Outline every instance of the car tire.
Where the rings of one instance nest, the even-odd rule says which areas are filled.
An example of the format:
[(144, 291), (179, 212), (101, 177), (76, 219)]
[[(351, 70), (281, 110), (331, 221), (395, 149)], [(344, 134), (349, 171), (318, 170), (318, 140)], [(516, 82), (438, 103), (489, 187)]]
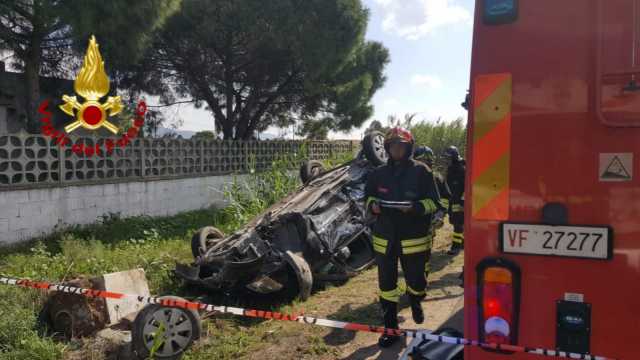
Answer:
[[(139, 359), (147, 359), (152, 355), (151, 353), (155, 340), (151, 339), (158, 330), (152, 331), (154, 329), (159, 329), (158, 322), (158, 317), (166, 316), (162, 324), (164, 324), (165, 332), (172, 344), (170, 349), (165, 349), (166, 344), (159, 347), (153, 355), (153, 359), (172, 360), (181, 358), (185, 351), (189, 349), (195, 341), (199, 339), (201, 334), (201, 319), (198, 313), (194, 310), (172, 307), (165, 307), (158, 304), (149, 304), (142, 309), (137, 315), (132, 325), (132, 350)], [(173, 296), (165, 296), (160, 299), (169, 299), (182, 301), (186, 301), (185, 299)], [(175, 333), (169, 332), (171, 326), (180, 327)]]
[(380, 132), (374, 131), (367, 134), (362, 141), (362, 146), (364, 154), (367, 160), (375, 166), (380, 166), (386, 163), (388, 158), (386, 151), (384, 147), (384, 135)]
[(301, 301), (306, 301), (311, 294), (313, 283), (313, 277), (311, 269), (309, 265), (305, 259), (288, 250), (283, 254), (284, 258), (295, 274), (298, 286), (297, 290), (298, 290), (297, 298)]
[(303, 163), (300, 168), (300, 178), (303, 183), (307, 183), (320, 174), (325, 170), (323, 165), (320, 161), (310, 160)]
[(200, 229), (194, 234), (191, 240), (191, 245), (192, 255), (196, 258), (201, 256), (211, 247), (212, 243), (216, 240), (224, 238), (224, 233), (218, 229), (212, 226), (208, 226)]

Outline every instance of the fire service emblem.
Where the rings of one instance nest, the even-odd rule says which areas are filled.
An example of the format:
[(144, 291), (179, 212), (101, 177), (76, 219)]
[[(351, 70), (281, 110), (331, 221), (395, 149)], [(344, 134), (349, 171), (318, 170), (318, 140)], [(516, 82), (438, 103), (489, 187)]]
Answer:
[(95, 130), (103, 127), (114, 134), (118, 134), (120, 128), (108, 121), (108, 117), (118, 114), (122, 109), (121, 99), (120, 96), (109, 96), (104, 104), (99, 101), (109, 92), (110, 86), (110, 82), (104, 69), (104, 65), (95, 36), (92, 36), (84, 59), (82, 67), (74, 83), (74, 91), (86, 101), (81, 102), (74, 96), (63, 95), (62, 99), (65, 103), (60, 105), (60, 109), (77, 120), (63, 128), (68, 134), (80, 127), (90, 130)]

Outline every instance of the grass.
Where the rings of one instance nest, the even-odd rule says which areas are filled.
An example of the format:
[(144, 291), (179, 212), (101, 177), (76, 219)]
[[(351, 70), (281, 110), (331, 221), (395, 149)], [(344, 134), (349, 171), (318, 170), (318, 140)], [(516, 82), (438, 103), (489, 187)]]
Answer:
[(462, 156), (464, 157), (466, 148), (466, 125), (462, 119), (459, 118), (453, 121), (445, 122), (439, 120), (435, 122), (420, 122), (409, 126), (416, 140), (416, 144), (421, 145), (425, 145), (431, 147), (436, 156), (436, 168), (440, 171), (444, 171), (446, 167), (443, 155), (446, 148), (453, 145), (459, 149)]
[[(230, 205), (223, 209), (211, 209), (189, 212), (170, 217), (154, 218), (144, 216), (124, 219), (115, 214), (106, 214), (96, 224), (62, 230), (45, 238), (26, 244), (0, 249), (0, 275), (58, 282), (81, 276), (97, 276), (101, 274), (137, 268), (145, 269), (151, 292), (155, 294), (182, 294), (182, 284), (170, 275), (176, 261), (189, 263), (192, 259), (189, 242), (192, 235), (198, 228), (209, 225), (215, 226), (227, 233), (232, 232), (300, 185), (296, 172), (290, 171), (289, 164), (296, 159), (277, 160), (267, 173), (251, 173), (243, 182), (239, 178), (227, 186), (225, 193)], [(61, 343), (40, 335), (37, 326), (37, 315), (43, 305), (44, 293), (0, 285), (0, 360), (46, 360), (61, 359), (72, 355), (81, 346), (76, 343)], [(223, 318), (212, 322), (207, 322), (205, 328), (206, 337), (186, 355), (183, 359), (234, 359), (248, 351), (269, 332), (264, 322), (230, 318)], [(322, 344), (315, 344), (310, 352), (324, 352)], [(345, 160), (341, 155), (325, 165), (330, 166)]]
[[(141, 267), (145, 269), (152, 294), (187, 296), (192, 294), (170, 275), (176, 261), (191, 262), (189, 239), (198, 228), (209, 225), (217, 226), (228, 234), (300, 185), (295, 172), (282, 170), (283, 162), (269, 172), (260, 174), (255, 173), (231, 183), (225, 191), (230, 204), (227, 208), (195, 211), (164, 218), (139, 217), (123, 219), (114, 214), (105, 215), (97, 224), (65, 230), (31, 243), (11, 248), (0, 249), (0, 275), (58, 282), (81, 275), (94, 276), (109, 272)], [(184, 360), (235, 359), (330, 359), (343, 358), (345, 354), (357, 354), (350, 358), (364, 359), (369, 350), (360, 357), (361, 348), (375, 344), (376, 334), (355, 333), (272, 320), (246, 319), (225, 315), (203, 322), (203, 337), (183, 356)], [(45, 296), (41, 292), (0, 285), (0, 359), (12, 360), (105, 359), (104, 348), (94, 338), (65, 343), (41, 336), (35, 324)], [(299, 312), (302, 308), (309, 315), (376, 325), (381, 325), (377, 302), (376, 269), (370, 269), (340, 287), (328, 286), (316, 290), (313, 296), (303, 304), (295, 303), (275, 309), (289, 313)], [(434, 298), (442, 297), (442, 291), (451, 292), (450, 276), (436, 275), (441, 288), (432, 290)], [(442, 254), (448, 231), (439, 234), (438, 269), (444, 269), (447, 257)], [(338, 158), (326, 165), (330, 167), (342, 162), (345, 158)], [(439, 312), (430, 303), (426, 315)]]
[(446, 148), (453, 145), (457, 147), (464, 158), (466, 151), (466, 139), (467, 125), (462, 117), (451, 121), (444, 121), (440, 119), (436, 121), (415, 121), (417, 114), (406, 114), (403, 119), (394, 115), (389, 117), (388, 122), (388, 126), (384, 127), (378, 122), (380, 127), (376, 129), (386, 134), (390, 126), (400, 126), (408, 129), (412, 132), (417, 146), (428, 146), (434, 151), (436, 158), (435, 166), (436, 170), (443, 172), (446, 168), (446, 162), (443, 155)]

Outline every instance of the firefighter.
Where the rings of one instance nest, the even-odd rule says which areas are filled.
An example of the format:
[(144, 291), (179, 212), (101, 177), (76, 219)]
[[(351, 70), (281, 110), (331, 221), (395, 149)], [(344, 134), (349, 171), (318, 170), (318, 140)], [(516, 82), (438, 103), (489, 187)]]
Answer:
[(451, 247), (448, 253), (450, 255), (457, 255), (463, 249), (464, 241), (464, 202), (465, 180), (465, 161), (460, 155), (458, 148), (453, 145), (446, 149), (445, 154), (448, 164), (446, 179), (446, 183), (451, 192), (451, 196), (449, 200), (449, 220), (454, 228), (453, 239)]
[(429, 238), (427, 254), (427, 258), (424, 271), (427, 281), (431, 268), (430, 262), (433, 243), (436, 235), (436, 230), (442, 227), (444, 223), (444, 217), (449, 205), (450, 192), (443, 176), (433, 168), (435, 156), (433, 150), (427, 146), (418, 146), (414, 152), (414, 159), (415, 159), (424, 163), (432, 170), (433, 175), (438, 191), (440, 197), (440, 201), (438, 210), (435, 214), (432, 222), (429, 227)]
[[(409, 296), (413, 319), (418, 324), (423, 323), (424, 315), (421, 302), (426, 295), (426, 280), (424, 276), (424, 266), (426, 261), (428, 237), (428, 228), (434, 213), (438, 210), (439, 197), (431, 171), (428, 167), (412, 159), (414, 142), (413, 135), (407, 130), (397, 127), (391, 129), (385, 137), (384, 146), (389, 156), (388, 163), (369, 174), (365, 189), (367, 210), (376, 216), (372, 227), (373, 245), (376, 255), (380, 296), (385, 328), (398, 329), (398, 299), (405, 291)], [(400, 337), (383, 334), (378, 341), (380, 347), (388, 347), (397, 341)], [(398, 260), (400, 260), (407, 286), (398, 285)], [(387, 202), (397, 202), (395, 206)]]

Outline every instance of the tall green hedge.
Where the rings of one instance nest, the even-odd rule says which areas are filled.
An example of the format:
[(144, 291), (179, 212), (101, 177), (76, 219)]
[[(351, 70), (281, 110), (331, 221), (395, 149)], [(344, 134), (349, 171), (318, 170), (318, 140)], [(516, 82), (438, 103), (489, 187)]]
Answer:
[(444, 160), (442, 156), (446, 148), (452, 145), (457, 147), (464, 158), (466, 151), (466, 123), (463, 119), (459, 118), (450, 122), (420, 122), (409, 127), (415, 137), (417, 145), (425, 145), (432, 148), (436, 156), (436, 167), (441, 168), (444, 164)]

